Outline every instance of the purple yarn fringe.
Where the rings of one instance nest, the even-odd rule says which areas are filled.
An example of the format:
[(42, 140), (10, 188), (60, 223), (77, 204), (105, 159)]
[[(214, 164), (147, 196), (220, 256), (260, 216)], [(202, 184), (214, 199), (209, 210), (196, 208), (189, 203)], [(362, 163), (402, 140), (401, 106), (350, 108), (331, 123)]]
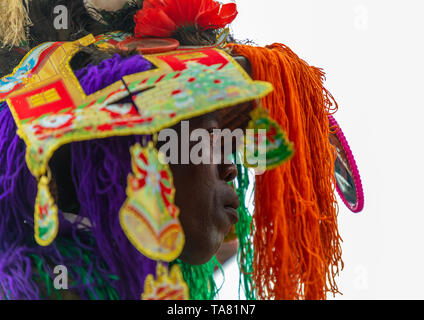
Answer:
[(0, 288), (2, 292), (0, 295), (6, 295), (12, 298), (19, 298), (21, 293), (25, 292), (27, 297), (34, 298), (38, 298), (38, 289), (31, 281), (31, 262), (28, 256), (24, 253), (25, 249), (25, 238), (32, 233), (30, 225), (32, 217), (23, 213), (30, 212), (31, 208), (30, 202), (34, 202), (36, 186), (35, 181), (27, 170), (25, 163), (25, 146), (16, 134), (16, 126), (9, 110), (5, 108), (0, 114), (0, 231)]
[[(47, 247), (41, 247), (35, 244), (33, 237), (33, 220), (34, 204), (37, 190), (36, 181), (27, 168), (25, 160), (25, 144), (16, 133), (16, 126), (10, 111), (7, 107), (0, 111), (0, 298), (13, 299), (40, 299), (40, 289), (33, 279), (34, 267), (31, 263), (30, 254), (35, 254), (54, 265), (85, 267), (89, 277), (93, 269), (102, 274), (102, 279), (106, 282), (111, 274), (118, 276), (120, 280), (108, 282), (117, 292), (121, 299), (140, 299), (146, 276), (151, 273), (155, 274), (156, 263), (140, 254), (127, 239), (120, 226), (118, 213), (126, 197), (127, 176), (132, 168), (129, 149), (135, 142), (140, 141), (140, 136), (118, 137), (74, 143), (71, 144), (72, 156), (72, 175), (81, 207), (78, 219), (72, 224), (65, 220), (60, 212), (60, 237), (70, 233), (76, 246), (92, 252), (93, 260), (88, 263), (81, 258), (71, 260), (61, 255), (55, 242)], [(89, 66), (75, 73), (87, 95), (95, 92), (117, 81), (126, 75), (147, 70), (152, 67), (150, 63), (139, 55), (126, 58), (116, 55), (96, 66)], [(73, 273), (72, 280), (78, 282), (72, 289), (78, 292), (81, 299), (88, 298), (87, 289), (96, 297), (94, 290), (96, 283), (88, 283), (77, 273)], [(89, 231), (95, 240), (93, 246), (81, 241), (81, 222), (82, 218), (88, 218), (92, 226)], [(49, 270), (50, 276), (54, 274)]]
[(89, 95), (114, 83), (120, 80), (125, 76), (131, 74), (146, 71), (152, 69), (152, 64), (140, 55), (136, 55), (124, 58), (117, 54), (115, 54), (112, 58), (104, 60), (98, 65), (89, 64), (84, 68), (76, 71), (75, 74), (84, 90), (87, 95)]
[(99, 247), (99, 253), (108, 267), (110, 272), (118, 276), (120, 280), (115, 287), (122, 299), (139, 299), (142, 292), (146, 276), (150, 273), (155, 274), (156, 262), (150, 260), (139, 253), (126, 237), (120, 225), (119, 218), (119, 211), (126, 198), (126, 191), (127, 177), (131, 170), (131, 162), (129, 149), (136, 141), (135, 137), (117, 137), (72, 144), (72, 160), (74, 184), (77, 188), (77, 193), (81, 208), (79, 214), (81, 218), (85, 217), (89, 219), (92, 225), (91, 231)]

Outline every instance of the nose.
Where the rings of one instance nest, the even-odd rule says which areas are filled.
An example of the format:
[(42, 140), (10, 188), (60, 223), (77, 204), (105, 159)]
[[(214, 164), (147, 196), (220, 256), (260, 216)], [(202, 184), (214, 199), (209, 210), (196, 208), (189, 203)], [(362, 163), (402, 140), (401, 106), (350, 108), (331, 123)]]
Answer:
[(234, 180), (237, 176), (238, 175), (238, 171), (236, 165), (233, 163), (229, 164), (221, 164), (220, 167), (220, 173), (221, 177), (220, 178), (226, 182), (230, 182)]

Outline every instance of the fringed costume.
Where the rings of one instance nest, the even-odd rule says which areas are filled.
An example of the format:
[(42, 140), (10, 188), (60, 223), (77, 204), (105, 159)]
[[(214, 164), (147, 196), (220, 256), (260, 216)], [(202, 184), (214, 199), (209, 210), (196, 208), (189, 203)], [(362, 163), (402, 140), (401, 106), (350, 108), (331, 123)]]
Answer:
[[(343, 267), (340, 236), (337, 225), (336, 189), (351, 210), (358, 213), (363, 207), (362, 187), (355, 162), (341, 130), (332, 116), (338, 105), (323, 85), (324, 71), (309, 65), (283, 44), (260, 47), (238, 43), (227, 27), (237, 16), (236, 3), (222, 4), (212, 0), (169, 0), (113, 1), (102, 7), (102, 1), (8, 0), (2, 2), (0, 25), (1, 58), (0, 87), (0, 298), (6, 299), (214, 299), (218, 291), (212, 273), (222, 267), (215, 256), (203, 265), (189, 264), (180, 257), (187, 240), (179, 218), (184, 213), (175, 202), (176, 183), (170, 166), (160, 161), (158, 133), (183, 121), (219, 111), (228, 127), (266, 131), (264, 136), (255, 135), (250, 144), (257, 148), (264, 142), (266, 153), (266, 172), (255, 176), (246, 155), (250, 151), (247, 137), (244, 156), (234, 152), (238, 172), (231, 184), (239, 198), (238, 221), (226, 239), (238, 239), (238, 260), (241, 277), (240, 285), (247, 299), (325, 299), (329, 293), (338, 294), (336, 277)], [(69, 29), (57, 31), (53, 26), (55, 15), (53, 8), (60, 5), (68, 9)], [(69, 290), (59, 290), (54, 285), (54, 267), (67, 266), (69, 274)]]

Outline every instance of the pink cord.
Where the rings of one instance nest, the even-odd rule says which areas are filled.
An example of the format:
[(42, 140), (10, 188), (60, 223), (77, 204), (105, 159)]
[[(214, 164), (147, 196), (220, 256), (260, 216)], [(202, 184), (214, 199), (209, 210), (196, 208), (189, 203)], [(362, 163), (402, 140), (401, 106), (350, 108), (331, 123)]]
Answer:
[(330, 127), (336, 126), (340, 129), (335, 133), (341, 143), (343, 148), (345, 152), (350, 166), (352, 170), (353, 177), (357, 196), (357, 201), (355, 205), (350, 204), (345, 198), (339, 187), (336, 182), (336, 188), (339, 195), (342, 199), (344, 203), (352, 212), (357, 213), (363, 210), (364, 204), (364, 196), (362, 184), (360, 175), (354, 157), (347, 141), (340, 127), (335, 119), (332, 115), (328, 115)]

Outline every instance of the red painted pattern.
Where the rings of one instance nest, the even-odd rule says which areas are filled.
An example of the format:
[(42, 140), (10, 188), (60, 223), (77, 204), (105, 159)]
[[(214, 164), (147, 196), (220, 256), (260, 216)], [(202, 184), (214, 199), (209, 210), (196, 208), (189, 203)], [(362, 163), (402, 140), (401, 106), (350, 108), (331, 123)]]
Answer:
[[(50, 113), (56, 113), (64, 109), (70, 108), (74, 109), (75, 105), (62, 80), (59, 80), (42, 88), (36, 89), (26, 93), (17, 96), (10, 99), (11, 100), (11, 104), (15, 110), (17, 115), (20, 120), (24, 120), (33, 117), (38, 118), (45, 114)], [(45, 92), (54, 88), (56, 90), (60, 98), (60, 100), (47, 104), (36, 107), (31, 107), (28, 100), (31, 96)]]

